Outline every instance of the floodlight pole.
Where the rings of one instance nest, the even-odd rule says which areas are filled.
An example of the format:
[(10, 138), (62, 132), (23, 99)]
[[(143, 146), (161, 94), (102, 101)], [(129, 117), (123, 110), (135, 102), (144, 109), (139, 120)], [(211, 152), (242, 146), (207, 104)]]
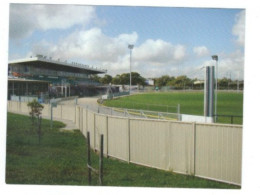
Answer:
[(131, 92), (131, 85), (132, 81), (131, 74), (131, 68), (132, 58), (131, 60), (132, 56), (132, 50), (134, 47), (134, 45), (130, 45), (129, 43), (128, 47), (130, 51), (130, 75), (129, 88), (129, 95)]
[(216, 76), (215, 81), (216, 79), (215, 88), (215, 122), (217, 122), (217, 98), (218, 84), (218, 55), (214, 55), (211, 57), (213, 58), (211, 59), (216, 61), (215, 68), (216, 66), (215, 78)]

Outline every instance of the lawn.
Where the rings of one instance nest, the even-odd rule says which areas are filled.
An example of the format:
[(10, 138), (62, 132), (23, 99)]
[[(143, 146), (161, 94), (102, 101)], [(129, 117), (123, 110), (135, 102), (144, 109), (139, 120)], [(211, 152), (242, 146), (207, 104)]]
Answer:
[[(118, 99), (110, 100), (104, 102), (104, 106), (115, 107), (122, 107), (132, 109), (137, 109), (158, 111), (165, 112), (173, 112), (177, 113), (177, 105), (180, 104), (180, 114), (204, 115), (204, 93), (200, 91), (197, 92), (160, 92), (140, 94), (122, 97)], [(243, 93), (229, 92), (218, 92), (218, 96), (217, 113), (220, 115), (236, 115), (243, 116)], [(218, 122), (223, 123), (230, 123), (230, 117), (219, 117)], [(242, 124), (242, 118), (234, 118), (234, 123), (238, 124)]]
[[(66, 185), (89, 185), (87, 180), (86, 155), (86, 144), (85, 139), (81, 133), (77, 130), (71, 131), (59, 131), (65, 125), (59, 122), (54, 122), (53, 129), (50, 131), (50, 125), (48, 120), (43, 120), (42, 125), (42, 129), (44, 133), (41, 143), (39, 145), (37, 136), (31, 129), (31, 122), (28, 116), (24, 116), (10, 113), (8, 113), (7, 134), (6, 175), (6, 183), (11, 184), (33, 184)], [(105, 186), (127, 186), (156, 187), (213, 188), (240, 189), (240, 187), (223, 183), (212, 181), (191, 176), (188, 176), (141, 166), (135, 165), (109, 158), (104, 158), (104, 179), (103, 181)], [(92, 165), (98, 169), (98, 155), (92, 151)], [(99, 185), (97, 175), (92, 180), (92, 185)]]

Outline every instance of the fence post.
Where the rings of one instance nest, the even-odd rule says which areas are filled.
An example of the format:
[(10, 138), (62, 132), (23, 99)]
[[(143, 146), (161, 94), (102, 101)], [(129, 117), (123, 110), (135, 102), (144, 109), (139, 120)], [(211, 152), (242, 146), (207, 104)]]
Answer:
[(90, 169), (91, 164), (91, 160), (90, 157), (91, 159), (90, 152), (90, 134), (88, 130), (87, 135), (87, 161), (88, 175), (88, 181), (90, 186), (91, 182), (91, 167)]
[(101, 186), (103, 183), (103, 134), (101, 134), (100, 139), (100, 151), (99, 166), (99, 180)]
[(231, 124), (233, 124), (233, 114), (231, 117)]

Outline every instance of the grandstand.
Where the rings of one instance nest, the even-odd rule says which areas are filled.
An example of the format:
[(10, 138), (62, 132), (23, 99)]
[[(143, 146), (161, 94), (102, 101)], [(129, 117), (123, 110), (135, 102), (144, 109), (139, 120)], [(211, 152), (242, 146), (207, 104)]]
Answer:
[(107, 70), (99, 69), (95, 67), (74, 62), (61, 61), (60, 59), (54, 60), (50, 57), (45, 56), (41, 55), (35, 55), (37, 56), (28, 58), (9, 61), (8, 66), (8, 100), (13, 96), (33, 96), (50, 97), (48, 98), (57, 97), (80, 96), (91, 96), (99, 94), (104, 92), (107, 90), (107, 86), (103, 86), (99, 83), (91, 80), (91, 75), (99, 74), (103, 74), (107, 72)]

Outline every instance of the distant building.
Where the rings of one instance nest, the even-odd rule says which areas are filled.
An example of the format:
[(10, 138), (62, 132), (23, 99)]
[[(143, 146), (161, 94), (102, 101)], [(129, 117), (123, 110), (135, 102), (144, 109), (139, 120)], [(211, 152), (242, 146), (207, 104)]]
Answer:
[(146, 85), (153, 86), (154, 86), (154, 80), (152, 79), (146, 79), (145, 81)]

